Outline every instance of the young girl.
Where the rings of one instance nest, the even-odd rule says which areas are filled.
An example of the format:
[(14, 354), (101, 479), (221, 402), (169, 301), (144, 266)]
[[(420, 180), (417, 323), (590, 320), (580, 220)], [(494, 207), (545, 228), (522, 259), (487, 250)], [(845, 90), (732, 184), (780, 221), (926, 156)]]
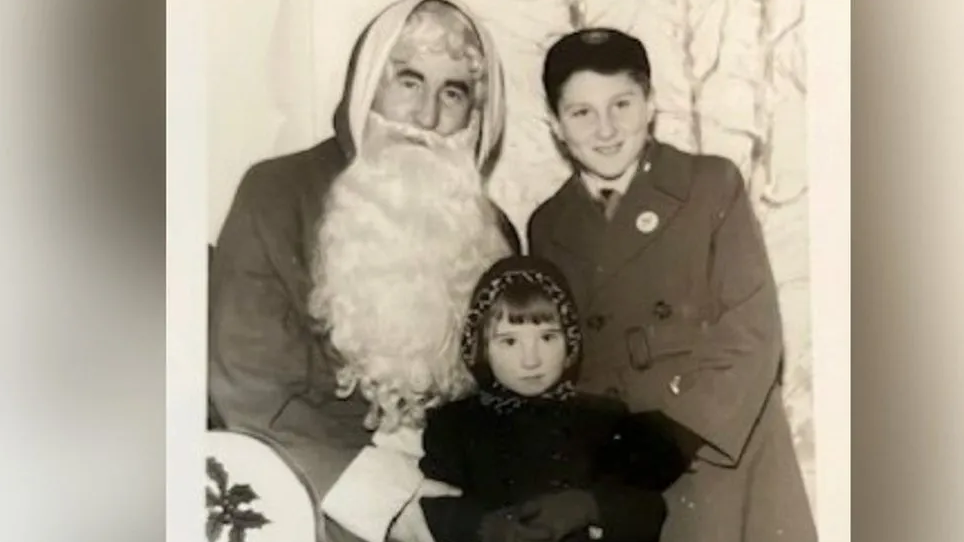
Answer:
[(619, 402), (575, 393), (574, 383), (580, 363), (582, 341), (577, 310), (565, 279), (551, 263), (533, 257), (515, 256), (501, 260), (484, 274), (474, 292), (462, 339), (462, 357), (477, 382), (479, 393), (429, 412), (423, 439), (425, 454), (419, 465), (426, 477), (461, 488), (462, 496), (425, 498), (420, 502), (435, 542), (507, 542), (575, 540), (602, 540), (642, 542), (658, 540), (666, 509), (660, 493), (680, 476), (687, 465), (672, 440), (647, 415), (628, 416)]

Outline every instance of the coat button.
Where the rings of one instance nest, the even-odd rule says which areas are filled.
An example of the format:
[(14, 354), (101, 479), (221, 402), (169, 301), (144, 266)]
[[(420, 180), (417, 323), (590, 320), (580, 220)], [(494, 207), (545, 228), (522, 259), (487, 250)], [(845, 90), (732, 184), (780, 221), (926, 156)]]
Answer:
[(597, 315), (592, 315), (587, 318), (587, 325), (591, 330), (595, 331), (599, 331), (604, 326), (606, 322), (606, 318), (604, 316), (596, 314)]
[(661, 320), (666, 320), (672, 316), (673, 310), (671, 306), (664, 301), (660, 299), (654, 306), (653, 312), (656, 317)]
[(679, 375), (675, 375), (671, 380), (668, 387), (671, 393), (675, 396), (679, 396), (681, 392), (682, 377)]
[(629, 362), (631, 367), (636, 370), (641, 371), (648, 369), (650, 366), (650, 358), (639, 355), (631, 356)]

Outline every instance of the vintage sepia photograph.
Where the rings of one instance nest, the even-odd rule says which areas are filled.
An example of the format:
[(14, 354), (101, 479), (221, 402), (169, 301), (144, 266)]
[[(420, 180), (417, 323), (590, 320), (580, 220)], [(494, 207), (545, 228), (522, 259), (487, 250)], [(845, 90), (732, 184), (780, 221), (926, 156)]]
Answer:
[(619, 542), (816, 542), (818, 530), (815, 395), (811, 272), (812, 178), (808, 165), (807, 0), (263, 0), (252, 2), (209, 1), (204, 38), (208, 284), (207, 430), (204, 438), (205, 536), (209, 542), (568, 542), (595, 540)]

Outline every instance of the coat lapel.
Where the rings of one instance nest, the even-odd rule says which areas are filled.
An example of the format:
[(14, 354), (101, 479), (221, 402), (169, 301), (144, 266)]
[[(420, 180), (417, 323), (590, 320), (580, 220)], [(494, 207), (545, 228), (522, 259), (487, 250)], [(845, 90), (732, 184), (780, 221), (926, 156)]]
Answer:
[(632, 259), (652, 245), (668, 227), (688, 197), (693, 174), (691, 164), (681, 152), (653, 140), (645, 151), (639, 171), (621, 200), (612, 221), (608, 225), (607, 234), (599, 252), (600, 271), (596, 274), (595, 287), (599, 286), (613, 276), (628, 260)]
[(607, 223), (605, 217), (595, 205), (588, 191), (576, 174), (569, 178), (560, 190), (559, 196), (562, 202), (562, 210), (557, 216), (552, 228), (552, 236), (554, 243), (573, 255), (585, 261), (596, 261), (599, 255), (598, 250), (603, 242)]

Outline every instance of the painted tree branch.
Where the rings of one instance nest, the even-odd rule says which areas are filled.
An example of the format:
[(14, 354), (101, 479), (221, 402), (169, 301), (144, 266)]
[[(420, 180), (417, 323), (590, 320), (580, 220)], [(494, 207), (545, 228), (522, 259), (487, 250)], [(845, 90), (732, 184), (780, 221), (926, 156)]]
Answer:
[(776, 32), (766, 45), (770, 48), (774, 48), (789, 34), (795, 29), (803, 24), (805, 13), (804, 3), (801, 1), (799, 10), (795, 17), (784, 27), (780, 30)]

